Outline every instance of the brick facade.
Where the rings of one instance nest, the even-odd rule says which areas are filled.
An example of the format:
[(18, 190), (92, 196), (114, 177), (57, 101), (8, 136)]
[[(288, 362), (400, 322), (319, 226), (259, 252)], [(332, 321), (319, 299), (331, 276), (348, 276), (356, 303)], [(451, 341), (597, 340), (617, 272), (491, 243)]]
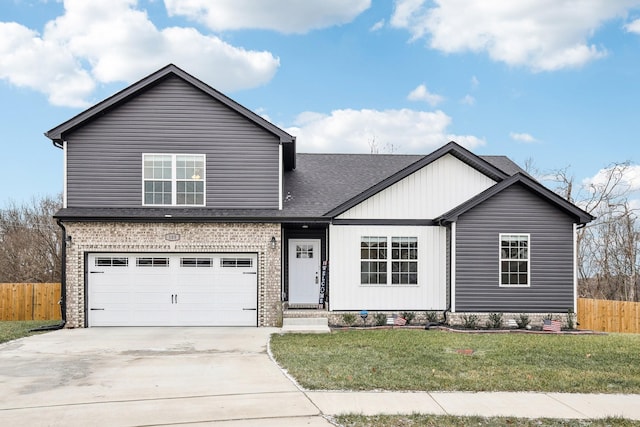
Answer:
[[(258, 326), (278, 326), (281, 321), (281, 224), (271, 223), (131, 223), (108, 222), (64, 222), (68, 234), (72, 240), (67, 244), (66, 286), (67, 328), (85, 327), (85, 285), (84, 280), (85, 264), (85, 254), (93, 252), (249, 252), (258, 254)], [(276, 248), (271, 248), (271, 237), (276, 237)], [(179, 236), (179, 240), (168, 240), (168, 235)]]

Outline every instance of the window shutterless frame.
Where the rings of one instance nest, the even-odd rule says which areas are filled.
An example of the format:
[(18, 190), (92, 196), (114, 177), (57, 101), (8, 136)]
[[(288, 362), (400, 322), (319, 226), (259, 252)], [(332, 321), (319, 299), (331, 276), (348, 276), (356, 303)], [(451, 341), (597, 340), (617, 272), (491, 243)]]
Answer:
[(499, 254), (499, 273), (498, 282), (500, 287), (530, 287), (530, 254), (531, 250), (530, 243), (530, 234), (526, 233), (500, 233), (498, 246)]
[(143, 153), (142, 158), (142, 206), (206, 206), (206, 155), (200, 154)]
[(418, 285), (418, 238), (414, 236), (361, 236), (360, 241), (360, 285), (373, 285), (396, 286), (405, 285), (414, 286)]

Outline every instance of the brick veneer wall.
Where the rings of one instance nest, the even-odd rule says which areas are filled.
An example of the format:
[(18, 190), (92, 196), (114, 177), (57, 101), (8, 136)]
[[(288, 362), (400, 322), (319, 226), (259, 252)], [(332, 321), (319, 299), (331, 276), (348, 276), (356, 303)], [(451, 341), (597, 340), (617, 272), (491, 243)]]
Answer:
[[(85, 254), (92, 252), (250, 252), (258, 254), (258, 326), (279, 326), (281, 312), (281, 224), (267, 223), (254, 224), (248, 223), (128, 223), (106, 222), (64, 222), (68, 234), (72, 241), (67, 245), (66, 286), (67, 328), (85, 327), (84, 264)], [(272, 237), (276, 238), (277, 244), (275, 249), (271, 248), (270, 242)], [(179, 236), (179, 241), (167, 240), (168, 235)]]

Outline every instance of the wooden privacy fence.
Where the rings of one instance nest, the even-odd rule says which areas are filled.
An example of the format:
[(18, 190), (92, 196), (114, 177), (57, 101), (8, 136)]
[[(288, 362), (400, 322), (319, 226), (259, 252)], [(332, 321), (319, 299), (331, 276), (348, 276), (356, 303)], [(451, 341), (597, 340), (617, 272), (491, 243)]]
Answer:
[(61, 320), (61, 314), (59, 302), (61, 295), (61, 287), (60, 283), (0, 283), (0, 320)]
[(636, 302), (605, 300), (578, 298), (577, 319), (580, 329), (585, 329), (597, 331), (610, 332), (640, 333), (640, 303)]

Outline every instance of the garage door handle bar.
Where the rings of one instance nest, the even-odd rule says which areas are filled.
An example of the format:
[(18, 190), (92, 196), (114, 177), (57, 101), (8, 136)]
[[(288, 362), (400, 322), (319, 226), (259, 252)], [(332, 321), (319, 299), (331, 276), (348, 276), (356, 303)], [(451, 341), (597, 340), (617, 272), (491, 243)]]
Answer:
[(243, 311), (257, 311), (257, 308), (243, 308)]
[(103, 311), (106, 309), (102, 308), (90, 308), (91, 311)]

